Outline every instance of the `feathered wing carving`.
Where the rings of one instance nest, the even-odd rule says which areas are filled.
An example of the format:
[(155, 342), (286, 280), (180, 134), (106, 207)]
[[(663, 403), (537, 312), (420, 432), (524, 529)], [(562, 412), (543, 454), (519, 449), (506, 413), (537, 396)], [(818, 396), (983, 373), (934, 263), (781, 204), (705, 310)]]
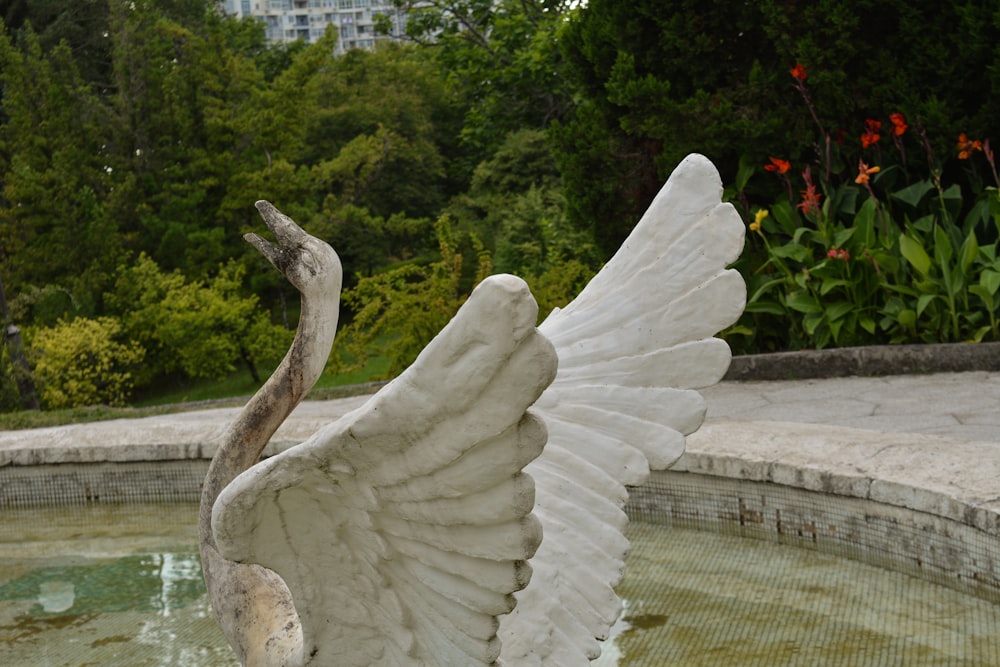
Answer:
[(684, 436), (701, 425), (705, 405), (695, 389), (718, 381), (729, 365), (729, 346), (711, 336), (739, 318), (746, 296), (740, 275), (726, 268), (743, 249), (743, 224), (731, 206), (721, 204), (721, 180), (709, 160), (692, 155), (679, 166), (619, 252), (571, 304), (534, 329), (537, 309), (523, 282), (506, 275), (485, 280), (454, 319), (407, 371), (361, 408), (330, 425), (303, 444), (250, 468), (223, 490), (213, 508), (212, 527), (221, 554), (230, 560), (258, 563), (278, 573), (291, 591), (302, 627), (304, 665), (542, 665), (572, 667), (593, 659), (621, 607), (614, 590), (624, 569), (627, 486), (644, 482), (651, 468), (665, 468), (683, 452)]
[(526, 586), (531, 571), (526, 562), (538, 546), (542, 532), (533, 514), (534, 484), (521, 469), (541, 452), (547, 435), (542, 420), (526, 411), (553, 378), (557, 363), (552, 345), (536, 330), (537, 306), (523, 282), (510, 276), (494, 276), (479, 286), (457, 315), (409, 369), (359, 409), (319, 431), (306, 442), (252, 467), (224, 489), (213, 508), (212, 525), (221, 555), (234, 561), (258, 563), (280, 574), (291, 592), (302, 624), (304, 665), (490, 665), (499, 655), (497, 615), (508, 613), (515, 603), (512, 593)]
[(627, 520), (622, 509), (627, 498), (626, 486), (644, 483), (650, 470), (666, 468), (684, 452), (684, 436), (699, 428), (706, 408), (697, 388), (714, 384), (725, 374), (731, 358), (728, 344), (712, 336), (739, 319), (747, 294), (740, 274), (725, 268), (739, 257), (744, 241), (744, 224), (731, 205), (721, 203), (722, 185), (717, 171), (707, 158), (692, 154), (679, 165), (623, 246), (571, 304), (549, 316), (539, 328), (554, 344), (560, 361), (557, 377), (534, 406), (548, 426), (549, 440), (542, 455), (525, 469), (536, 481), (535, 513), (542, 523), (544, 540), (531, 562), (534, 573), (530, 586), (517, 594), (517, 608), (501, 620), (502, 659), (506, 665), (568, 667), (585, 664), (600, 654), (597, 638), (605, 638), (621, 607), (614, 589), (621, 579), (628, 545), (622, 533)]

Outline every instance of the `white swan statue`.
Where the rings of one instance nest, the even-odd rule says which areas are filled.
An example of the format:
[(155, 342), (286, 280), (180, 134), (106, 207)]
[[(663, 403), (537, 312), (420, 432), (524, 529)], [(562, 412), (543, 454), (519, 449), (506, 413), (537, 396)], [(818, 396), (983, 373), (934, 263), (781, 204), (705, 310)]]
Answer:
[(727, 268), (743, 249), (744, 225), (732, 207), (721, 203), (721, 178), (707, 158), (692, 154), (680, 164), (620, 250), (572, 303), (536, 328), (537, 307), (522, 280), (497, 275), (482, 282), (449, 325), (424, 350), (413, 365), (360, 408), (326, 426), (302, 444), (258, 463), (266, 442), (320, 375), (335, 335), (341, 270), (335, 253), (264, 201), (257, 205), (278, 242), (277, 247), (252, 234), (247, 238), (302, 292), (302, 310), (296, 338), (282, 363), (230, 427), (208, 471), (200, 512), (201, 555), (214, 614), (241, 662), (248, 667), (316, 665), (459, 666), (487, 665), (573, 667), (594, 660), (622, 605), (614, 590), (624, 571), (627, 486), (644, 483), (650, 469), (666, 468), (683, 453), (684, 436), (700, 426), (706, 408), (696, 389), (716, 383), (729, 367), (730, 351), (714, 334), (737, 320), (745, 303), (745, 287), (739, 273)]

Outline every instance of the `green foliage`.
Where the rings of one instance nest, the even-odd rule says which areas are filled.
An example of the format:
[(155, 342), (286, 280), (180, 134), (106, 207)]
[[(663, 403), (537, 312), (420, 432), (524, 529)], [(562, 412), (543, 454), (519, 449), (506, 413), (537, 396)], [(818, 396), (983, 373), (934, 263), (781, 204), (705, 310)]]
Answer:
[[(997, 314), (1000, 279), (996, 262), (1000, 224), (1000, 202), (996, 187), (983, 187), (984, 177), (1000, 183), (991, 146), (961, 135), (956, 156), (945, 162), (945, 168), (926, 169), (922, 178), (909, 157), (925, 150), (928, 164), (936, 164), (927, 134), (913, 132), (902, 114), (892, 113), (884, 131), (876, 120), (868, 120), (861, 150), (826, 142), (825, 158), (796, 175), (789, 162), (772, 157), (765, 169), (774, 172), (790, 196), (796, 188), (802, 194), (795, 205), (783, 194), (767, 209), (758, 207), (750, 227), (749, 254), (742, 262), (750, 293), (745, 317), (732, 333), (738, 346), (759, 350), (912, 342), (948, 342), (998, 339)], [(747, 191), (753, 180), (748, 168), (732, 196), (744, 206), (756, 207)], [(812, 112), (810, 92), (799, 80), (800, 92)]]
[(31, 347), (36, 357), (34, 367), (36, 380), (40, 385), (41, 400), (45, 408), (56, 409), (96, 404), (123, 405), (134, 387), (133, 370), (142, 362), (145, 352), (142, 346), (124, 337), (122, 327), (117, 320), (107, 317), (100, 317), (95, 319), (77, 318), (71, 321), (61, 321), (53, 327), (37, 330), (31, 334)]
[[(989, 145), (966, 139), (966, 160), (953, 155), (956, 134), (996, 138), (1000, 116), (1000, 21), (989, 2), (904, 0), (733, 3), (720, 0), (541, 2), (458, 0), (396, 3), (410, 10), (409, 44), (389, 44), (336, 57), (336, 29), (313, 44), (267, 45), (261, 23), (224, 17), (211, 0), (40, 0), (9, 5), (0, 34), (0, 274), (19, 322), (38, 331), (80, 319), (112, 316), (148, 353), (131, 377), (142, 390), (165, 376), (217, 377), (240, 363), (253, 370), (282, 349), (289, 334), (271, 323), (247, 294), (260, 294), (268, 309), (294, 321), (294, 292), (239, 240), (243, 232), (262, 227), (252, 203), (266, 198), (339, 251), (348, 275), (344, 317), (357, 363), (388, 344), (394, 373), (439, 329), (487, 269), (516, 273), (529, 281), (543, 312), (568, 301), (625, 237), (675, 165), (689, 151), (705, 153), (721, 168), (729, 196), (746, 218), (768, 210), (739, 265), (751, 284), (748, 314), (730, 334), (736, 350), (752, 351), (883, 342), (998, 338), (1000, 203)], [(807, 213), (799, 208), (805, 164), (819, 201)], [(776, 154), (796, 167), (779, 178), (759, 171)], [(894, 139), (886, 119), (890, 111), (905, 114), (911, 128)], [(866, 185), (854, 182), (857, 159), (881, 168)], [(882, 122), (881, 140), (857, 149), (870, 120)], [(801, 79), (788, 76), (797, 63), (807, 68)]]
[(235, 264), (224, 266), (209, 282), (189, 281), (178, 271), (164, 273), (149, 256), (142, 255), (136, 264), (120, 271), (115, 292), (108, 295), (109, 303), (120, 311), (125, 330), (149, 351), (142, 379), (147, 380), (178, 371), (191, 378), (221, 378), (235, 370), (237, 363), (244, 363), (255, 375), (257, 362), (279, 358), (290, 342), (290, 333), (282, 327), (271, 324), (268, 313), (260, 309), (257, 297), (240, 297), (243, 269)]
[(432, 2), (394, 0), (394, 4), (408, 11), (407, 34), (414, 41), (431, 47), (439, 69), (447, 78), (449, 84), (465, 105), (464, 118), (459, 130), (463, 149), (470, 151), (472, 156), (463, 164), (473, 167), (495, 151), (508, 133), (526, 128), (542, 129), (566, 112), (573, 94), (560, 72), (561, 55), (558, 48), (561, 31), (574, 3), (561, 0), (536, 2), (465, 0), (445, 0)]
[[(575, 105), (555, 134), (571, 219), (581, 227), (592, 227), (606, 253), (616, 248), (647, 205), (669, 171), (690, 151), (711, 157), (727, 180), (736, 175), (742, 158), (760, 165), (772, 150), (799, 164), (824, 156), (827, 147), (816, 140), (817, 124), (827, 136), (859, 137), (864, 119), (898, 110), (925, 128), (933, 154), (942, 155), (951, 145), (956, 127), (976, 136), (998, 136), (1000, 28), (994, 6), (972, 0), (943, 3), (930, 0), (825, 0), (795, 4), (779, 0), (739, 3), (723, 0), (647, 0), (629, 3), (591, 0), (567, 23), (558, 40), (564, 59), (563, 76), (575, 84)], [(787, 73), (797, 63), (805, 64), (814, 87), (813, 114), (801, 114), (800, 98)], [(911, 155), (911, 165), (927, 165), (922, 150)], [(765, 184), (753, 184), (773, 199), (779, 191)]]
[(6, 36), (0, 33), (0, 78), (3, 84), (3, 109), (8, 121), (0, 126), (0, 163), (3, 167), (3, 188), (0, 200), (0, 251), (5, 279), (9, 285), (63, 283), (63, 287), (80, 295), (86, 310), (94, 311), (94, 293), (102, 287), (121, 250), (101, 203), (101, 195), (107, 191), (107, 177), (101, 166), (100, 136), (104, 122), (98, 111), (98, 101), (80, 78), (68, 48), (61, 45), (45, 56), (36, 35), (27, 27), (22, 32), (22, 46), (15, 46)]
[[(468, 296), (469, 291), (463, 289), (463, 257), (458, 251), (458, 242), (447, 219), (442, 217), (435, 226), (441, 259), (426, 265), (406, 264), (369, 277), (361, 278), (353, 289), (345, 291), (341, 301), (355, 312), (353, 322), (340, 330), (339, 359), (333, 359), (333, 369), (339, 372), (364, 365), (368, 360), (373, 343), (390, 340), (388, 377), (392, 377), (406, 368), (426, 345), (451, 319)], [(478, 283), (491, 272), (489, 255), (480, 249), (474, 282)]]
[(20, 397), (14, 374), (17, 372), (5, 345), (0, 345), (0, 413), (17, 410), (20, 406)]

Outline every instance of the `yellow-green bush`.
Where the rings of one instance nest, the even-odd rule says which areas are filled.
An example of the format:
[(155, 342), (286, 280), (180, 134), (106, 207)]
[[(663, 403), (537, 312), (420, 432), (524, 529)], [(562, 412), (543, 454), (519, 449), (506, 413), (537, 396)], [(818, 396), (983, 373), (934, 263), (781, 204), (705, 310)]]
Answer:
[(136, 343), (120, 341), (121, 324), (113, 318), (101, 317), (95, 319), (77, 318), (71, 321), (60, 320), (55, 326), (37, 330), (32, 337), (32, 349), (35, 356), (35, 377), (40, 386), (41, 400), (45, 408), (54, 409), (97, 404), (123, 405), (131, 392), (134, 383), (131, 369), (143, 360), (146, 351)]

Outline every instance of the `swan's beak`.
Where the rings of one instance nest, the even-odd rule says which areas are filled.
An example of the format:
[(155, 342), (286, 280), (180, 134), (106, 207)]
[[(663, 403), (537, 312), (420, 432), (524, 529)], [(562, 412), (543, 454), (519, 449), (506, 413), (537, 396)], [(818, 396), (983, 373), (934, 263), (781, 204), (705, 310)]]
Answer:
[(260, 200), (255, 205), (265, 222), (274, 235), (278, 242), (277, 246), (271, 243), (254, 233), (244, 235), (245, 240), (252, 245), (280, 270), (284, 270), (284, 265), (288, 263), (287, 253), (299, 246), (309, 236), (293, 220), (279, 211), (268, 201)]

